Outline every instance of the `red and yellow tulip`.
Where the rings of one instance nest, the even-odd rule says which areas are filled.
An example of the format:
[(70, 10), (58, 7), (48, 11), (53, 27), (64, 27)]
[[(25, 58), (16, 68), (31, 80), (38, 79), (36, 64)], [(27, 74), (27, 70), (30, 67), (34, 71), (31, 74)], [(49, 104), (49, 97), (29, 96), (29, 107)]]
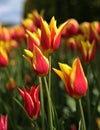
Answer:
[(89, 41), (82, 41), (81, 44), (81, 49), (80, 49), (82, 56), (83, 62), (87, 63), (91, 62), (94, 58), (96, 49), (96, 43), (94, 42), (90, 43)]
[(36, 86), (31, 86), (30, 90), (28, 91), (25, 87), (22, 91), (19, 87), (18, 90), (22, 97), (24, 101), (24, 107), (29, 117), (34, 120), (35, 119), (38, 117), (40, 110), (40, 102), (38, 97), (39, 95), (40, 87), (39, 84), (36, 88)]
[(50, 24), (49, 24), (44, 20), (43, 19), (41, 16), (41, 46), (44, 52), (50, 53), (57, 50), (59, 48), (61, 36), (63, 30), (66, 25), (67, 25), (68, 21), (66, 21), (66, 22), (62, 24), (57, 28), (56, 21), (54, 17), (51, 18)]
[(31, 64), (32, 68), (36, 74), (36, 75), (41, 76), (47, 75), (49, 71), (49, 63), (48, 58), (44, 56), (40, 49), (36, 46), (35, 45), (32, 53), (31, 51), (26, 49), (25, 52), (26, 56), (25, 57), (29, 62)]
[(79, 98), (85, 95), (87, 90), (88, 86), (87, 80), (83, 71), (82, 64), (81, 66), (80, 59), (77, 57), (74, 61), (72, 65), (72, 67), (68, 66), (67, 64), (59, 63), (59, 66), (61, 70), (60, 70), (53, 68), (53, 69), (56, 73), (62, 80), (64, 82), (65, 88), (68, 93), (71, 97), (78, 98)]

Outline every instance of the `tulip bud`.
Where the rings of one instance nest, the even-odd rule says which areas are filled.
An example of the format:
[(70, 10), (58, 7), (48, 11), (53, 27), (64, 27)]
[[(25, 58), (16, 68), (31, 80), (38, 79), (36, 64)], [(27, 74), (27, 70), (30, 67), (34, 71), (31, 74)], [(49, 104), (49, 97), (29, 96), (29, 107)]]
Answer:
[(74, 19), (69, 19), (68, 22), (67, 26), (65, 27), (62, 33), (62, 36), (65, 37), (69, 37), (73, 35), (76, 35), (78, 33), (79, 27), (79, 23)]
[(68, 39), (67, 42), (68, 46), (73, 50), (77, 50), (77, 44), (75, 40), (76, 39), (72, 37)]
[(8, 83), (7, 84), (7, 89), (10, 91), (14, 90), (16, 88), (16, 84), (14, 79), (12, 78), (10, 78)]
[(31, 76), (27, 74), (25, 76), (25, 80), (27, 84), (31, 83), (32, 79), (31, 81)]

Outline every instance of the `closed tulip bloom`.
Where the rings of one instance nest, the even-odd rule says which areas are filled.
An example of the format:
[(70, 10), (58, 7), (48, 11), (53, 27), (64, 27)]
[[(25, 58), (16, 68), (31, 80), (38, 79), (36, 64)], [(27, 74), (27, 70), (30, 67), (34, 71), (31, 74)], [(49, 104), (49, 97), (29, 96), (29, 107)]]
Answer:
[(5, 115), (0, 114), (0, 130), (7, 130), (8, 128), (8, 117), (9, 116)]
[(40, 104), (39, 97), (38, 99), (40, 89), (40, 85), (36, 86), (38, 87), (34, 86), (31, 86), (30, 90), (28, 91), (25, 87), (22, 91), (19, 87), (18, 90), (22, 97), (24, 101), (24, 107), (29, 117), (34, 120), (35, 119), (38, 117), (40, 110)]
[(8, 56), (6, 51), (4, 51), (6, 50), (1, 47), (0, 48), (0, 67), (4, 67), (8, 65)]
[(96, 47), (96, 43), (94, 42), (90, 43), (89, 41), (82, 41), (81, 44), (81, 49), (80, 49), (82, 56), (83, 62), (88, 63), (93, 61), (95, 55)]
[(67, 43), (68, 47), (69, 47), (73, 50), (77, 50), (78, 46), (77, 48), (77, 42), (76, 44), (75, 38), (71, 37), (67, 40)]
[(62, 36), (65, 37), (69, 37), (73, 35), (77, 35), (79, 30), (79, 24), (77, 20), (72, 18), (67, 21), (69, 21), (67, 25), (64, 29), (62, 33)]
[(56, 73), (62, 80), (64, 82), (65, 88), (69, 95), (74, 98), (79, 98), (85, 95), (87, 90), (88, 86), (87, 80), (83, 71), (82, 64), (81, 66), (80, 59), (77, 57), (74, 61), (72, 65), (72, 67), (68, 66), (67, 64), (59, 63), (59, 66), (61, 70), (60, 70), (53, 68), (53, 69)]
[(49, 63), (48, 58), (44, 56), (40, 49), (38, 47), (34, 46), (34, 48), (33, 52), (29, 51), (30, 50), (25, 50), (26, 57), (25, 55), (26, 58), (30, 63), (32, 67), (32, 68), (36, 74), (36, 75), (41, 76), (47, 75), (49, 71)]

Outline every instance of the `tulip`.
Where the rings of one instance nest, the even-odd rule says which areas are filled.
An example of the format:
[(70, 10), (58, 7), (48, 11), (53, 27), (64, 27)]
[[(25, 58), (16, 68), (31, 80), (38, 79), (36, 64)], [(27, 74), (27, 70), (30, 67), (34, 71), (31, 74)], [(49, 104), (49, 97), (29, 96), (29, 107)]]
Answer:
[(1, 47), (0, 48), (0, 67), (4, 67), (8, 65), (8, 56), (6, 51), (4, 51), (6, 50)]
[(40, 85), (36, 86), (38, 87), (34, 86), (31, 86), (30, 91), (28, 91), (25, 87), (22, 91), (19, 87), (18, 90), (22, 97), (24, 101), (24, 107), (29, 117), (34, 120), (35, 119), (38, 117), (40, 110), (40, 102), (38, 98), (39, 93), (40, 89)]
[(30, 30), (32, 32), (36, 31), (36, 27), (34, 23), (31, 19), (27, 18), (23, 20), (22, 23), (22, 24), (25, 28), (26, 29)]
[(67, 21), (69, 21), (67, 25), (64, 29), (62, 33), (62, 36), (65, 37), (69, 37), (73, 35), (77, 35), (79, 30), (79, 23), (77, 22), (78, 21), (72, 18)]
[(69, 95), (74, 98), (79, 98), (85, 95), (87, 90), (88, 86), (87, 80), (83, 71), (80, 61), (81, 60), (77, 57), (74, 61), (72, 65), (72, 67), (68, 66), (67, 64), (59, 63), (59, 66), (61, 70), (60, 70), (53, 68), (53, 69), (55, 72), (62, 80), (64, 82), (65, 88)]
[(36, 75), (41, 76), (47, 75), (49, 71), (49, 62), (47, 58), (47, 56), (46, 58), (38, 47), (34, 46), (34, 48), (33, 52), (30, 51), (26, 49), (25, 52), (26, 56), (24, 56), (29, 62), (31, 64), (32, 68), (36, 74)]
[(88, 63), (93, 61), (95, 55), (96, 47), (96, 43), (94, 42), (90, 43), (89, 41), (82, 41), (81, 44), (81, 49), (80, 49), (82, 56), (83, 62), (87, 62)]
[(77, 50), (77, 44), (74, 37), (70, 37), (67, 41), (67, 43), (68, 47), (69, 47), (73, 50)]
[(25, 31), (24, 27), (20, 25), (17, 25), (9, 29), (10, 33), (12, 39), (18, 41), (18, 43), (23, 43), (21, 42), (25, 40)]
[(84, 35), (85, 39), (88, 39), (89, 38), (89, 34), (90, 24), (89, 22), (84, 22), (80, 24), (79, 29), (79, 33), (83, 35)]
[(11, 39), (10, 33), (8, 28), (4, 27), (1, 27), (0, 30), (0, 36), (1, 40), (6, 41), (10, 41)]
[(16, 84), (14, 79), (11, 77), (8, 82), (6, 86), (8, 91), (11, 91), (15, 89), (16, 88)]
[(64, 28), (67, 24), (68, 23), (66, 20), (66, 22), (62, 24), (57, 28), (56, 23), (56, 21), (54, 17), (53, 16), (50, 22), (50, 24), (49, 24), (44, 20), (43, 19), (41, 16), (41, 46), (44, 52), (50, 53), (57, 50), (59, 48), (61, 36), (62, 32)]
[(8, 129), (7, 120), (8, 122), (8, 117), (9, 116), (5, 115), (0, 114), (0, 130), (7, 130)]

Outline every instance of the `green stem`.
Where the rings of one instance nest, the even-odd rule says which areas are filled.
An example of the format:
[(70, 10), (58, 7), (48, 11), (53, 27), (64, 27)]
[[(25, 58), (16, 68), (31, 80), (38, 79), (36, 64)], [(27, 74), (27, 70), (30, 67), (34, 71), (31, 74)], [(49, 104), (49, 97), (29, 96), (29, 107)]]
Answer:
[(50, 127), (50, 130), (53, 130), (53, 121), (52, 117), (53, 119), (52, 114), (52, 104), (50, 95), (47, 82), (46, 77), (44, 77), (44, 81), (46, 89), (47, 96), (48, 102), (48, 115)]
[(89, 90), (88, 88), (87, 95), (87, 108), (88, 114), (88, 118), (89, 128), (91, 125), (91, 112), (90, 99), (90, 95)]
[(86, 127), (84, 115), (82, 104), (82, 103), (81, 99), (78, 100), (79, 104), (79, 105), (81, 116), (83, 126), (83, 130), (86, 130)]
[[(86, 95), (87, 103), (87, 110), (88, 120), (88, 124), (90, 130), (91, 128), (90, 129), (91, 125), (91, 106), (90, 93), (90, 89), (89, 87)], [(86, 76), (88, 81), (89, 81), (88, 77), (89, 71), (89, 64), (86, 64), (85, 66), (85, 70), (84, 68)], [(89, 85), (89, 82), (88, 83)]]
[(35, 130), (39, 130), (39, 128), (37, 124), (38, 123), (34, 121), (33, 123), (32, 121), (32, 126), (34, 129)]
[(94, 69), (93, 63), (89, 64), (91, 65), (91, 69), (93, 74), (93, 77), (95, 81), (99, 92), (100, 92), (100, 87), (99, 82), (96, 76)]
[(49, 91), (51, 94), (51, 56), (49, 56), (49, 64), (50, 68), (49, 73), (49, 81), (48, 79), (49, 83)]
[(42, 81), (41, 77), (39, 77), (40, 89), (40, 96), (41, 108), (41, 117), (42, 129), (45, 130), (45, 116), (44, 103), (44, 99), (43, 92)]

